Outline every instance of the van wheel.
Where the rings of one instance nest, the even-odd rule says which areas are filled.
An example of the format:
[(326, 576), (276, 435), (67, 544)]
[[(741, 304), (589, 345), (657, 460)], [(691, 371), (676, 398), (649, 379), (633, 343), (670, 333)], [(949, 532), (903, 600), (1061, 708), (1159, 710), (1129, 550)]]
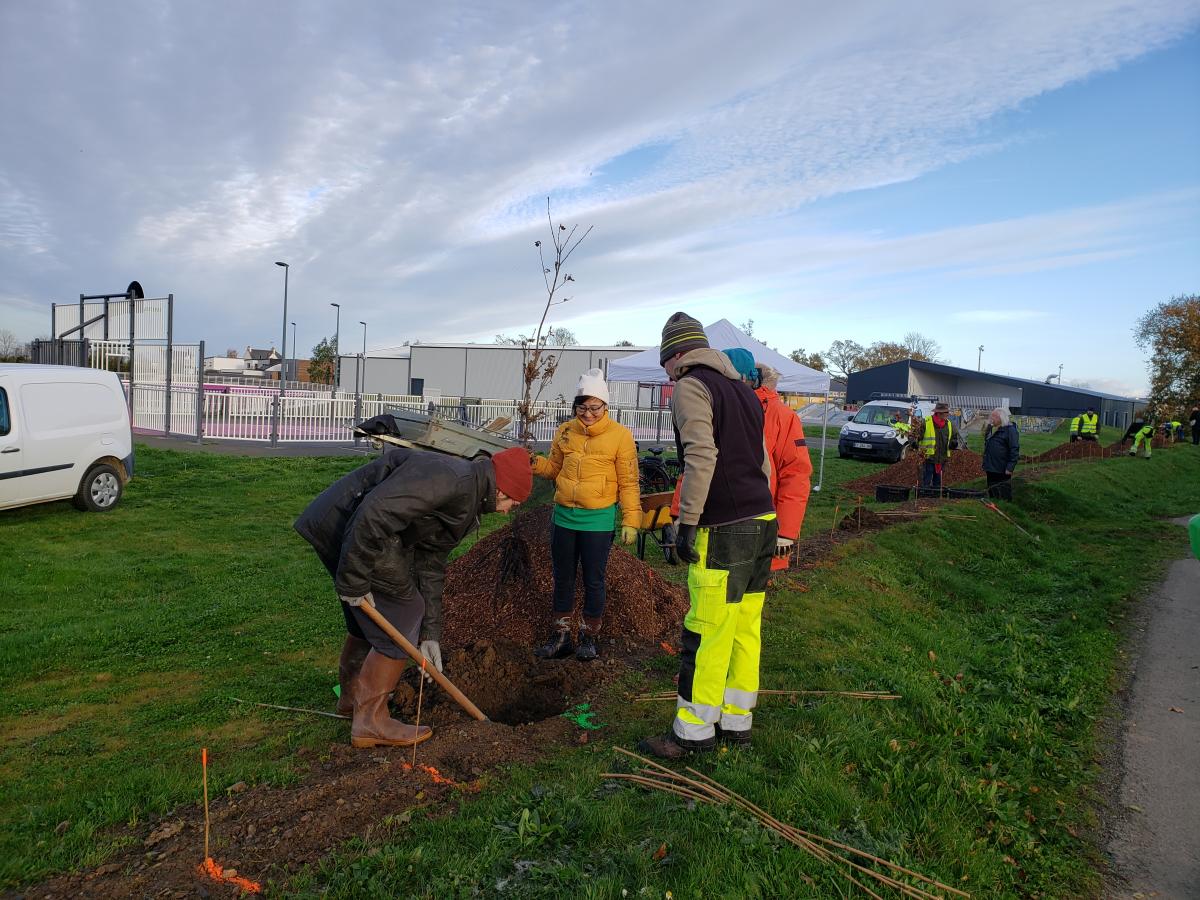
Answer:
[(84, 511), (105, 512), (115, 507), (122, 496), (123, 488), (120, 476), (116, 469), (109, 464), (101, 463), (92, 467), (85, 476), (73, 501), (76, 508)]

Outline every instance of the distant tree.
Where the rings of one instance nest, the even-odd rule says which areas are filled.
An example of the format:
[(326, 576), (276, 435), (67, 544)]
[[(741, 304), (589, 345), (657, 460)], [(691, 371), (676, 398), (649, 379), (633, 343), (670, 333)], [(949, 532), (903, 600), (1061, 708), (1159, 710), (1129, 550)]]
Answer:
[(861, 345), (852, 340), (835, 340), (823, 355), (827, 365), (826, 371), (840, 379), (844, 379), (852, 372), (864, 367), (860, 362), (865, 350)]
[(795, 362), (815, 370), (821, 371), (825, 371), (826, 365), (825, 360), (819, 352), (807, 353), (802, 347), (793, 351), (789, 354), (789, 358)]
[(498, 345), (520, 346), (532, 340), (530, 336), (522, 334), (515, 336), (504, 334), (496, 334), (493, 342)]
[(636, 346), (630, 341), (626, 340), (622, 340), (617, 342), (614, 346), (625, 347), (629, 347)]
[(918, 332), (912, 331), (905, 334), (901, 344), (908, 352), (908, 358), (924, 361), (936, 362), (942, 348), (934, 339), (926, 337)]
[(309, 380), (316, 383), (327, 384), (332, 384), (335, 376), (338, 354), (336, 339), (324, 337), (311, 349), (311, 356), (308, 368)]
[(7, 362), (19, 362), (25, 359), (24, 347), (11, 330), (7, 329), (0, 329), (0, 361)]
[(1157, 416), (1182, 414), (1200, 401), (1200, 294), (1176, 296), (1152, 309), (1139, 319), (1134, 330), (1135, 341), (1140, 348), (1149, 352), (1150, 394), (1151, 414)]
[(745, 322), (738, 326), (741, 331), (749, 337), (754, 337), (754, 320), (750, 318), (745, 321)]
[(239, 358), (239, 352), (234, 348), (228, 348), (225, 352), (225, 358), (234, 359)]
[(546, 343), (552, 346), (563, 347), (578, 346), (578, 341), (572, 331), (562, 326), (548, 329)]
[(863, 351), (858, 360), (857, 369), (865, 369), (909, 359), (910, 355), (909, 349), (903, 345), (895, 342), (881, 341), (872, 344)]

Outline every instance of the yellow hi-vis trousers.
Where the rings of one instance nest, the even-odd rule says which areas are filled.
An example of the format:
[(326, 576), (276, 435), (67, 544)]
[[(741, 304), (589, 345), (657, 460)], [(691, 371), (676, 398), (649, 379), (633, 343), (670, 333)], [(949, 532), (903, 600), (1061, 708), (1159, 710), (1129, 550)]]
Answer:
[(761, 644), (761, 617), (777, 534), (776, 514), (769, 514), (729, 525), (698, 529), (695, 548), (701, 560), (688, 566), (690, 605), (683, 624), (677, 709), (673, 729), (676, 736), (689, 742), (713, 739), (718, 721), (724, 731), (748, 731), (752, 724), (752, 711), (757, 701)]
[(1148, 426), (1135, 433), (1134, 437), (1133, 444), (1129, 451), (1130, 456), (1136, 455), (1139, 448), (1144, 442), (1144, 454), (1146, 458), (1151, 458), (1151, 447), (1153, 436), (1153, 428)]

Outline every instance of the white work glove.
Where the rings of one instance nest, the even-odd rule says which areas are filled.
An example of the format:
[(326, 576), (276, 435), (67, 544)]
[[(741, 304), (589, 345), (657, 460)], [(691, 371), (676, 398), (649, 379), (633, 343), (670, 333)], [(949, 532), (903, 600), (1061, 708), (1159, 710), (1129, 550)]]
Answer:
[(776, 543), (775, 556), (780, 557), (785, 557), (789, 555), (794, 544), (794, 540), (782, 537), (777, 537)]
[[(434, 640), (427, 640), (420, 642), (419, 648), (426, 661), (440, 672), (443, 672), (443, 666), (439, 642)], [(432, 676), (425, 672), (424, 676), (427, 682), (433, 682)]]
[(340, 596), (341, 601), (352, 607), (357, 607), (365, 604), (374, 608), (376, 605), (372, 594), (370, 592), (360, 597), (354, 597)]

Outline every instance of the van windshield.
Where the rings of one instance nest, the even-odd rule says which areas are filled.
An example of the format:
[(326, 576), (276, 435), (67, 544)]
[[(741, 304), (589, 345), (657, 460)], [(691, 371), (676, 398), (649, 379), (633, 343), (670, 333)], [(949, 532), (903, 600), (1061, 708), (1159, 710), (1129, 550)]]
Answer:
[(890, 426), (899, 421), (906, 420), (905, 410), (899, 408), (868, 404), (860, 409), (851, 421), (856, 424)]

